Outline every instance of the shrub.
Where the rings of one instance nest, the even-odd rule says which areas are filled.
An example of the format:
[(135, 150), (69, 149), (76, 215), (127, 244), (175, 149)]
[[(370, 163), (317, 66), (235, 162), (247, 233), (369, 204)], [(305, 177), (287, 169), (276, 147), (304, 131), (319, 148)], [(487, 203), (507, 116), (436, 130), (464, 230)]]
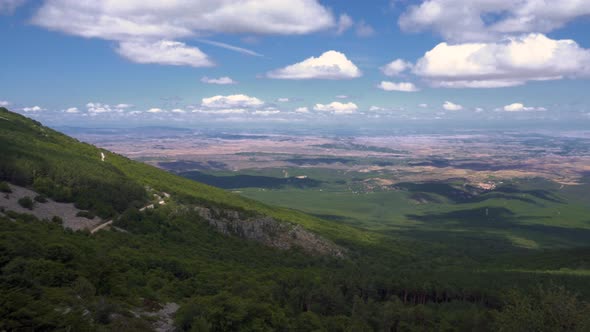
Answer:
[(57, 216), (53, 216), (51, 220), (51, 222), (55, 223), (56, 224), (62, 225), (63, 223), (63, 219), (61, 217)]
[(35, 196), (34, 200), (37, 202), (42, 203), (47, 203), (47, 199), (45, 195), (42, 194), (40, 195)]
[(55, 261), (62, 263), (67, 263), (74, 259), (75, 255), (75, 250), (72, 246), (61, 244), (52, 244), (46, 248), (45, 253), (45, 258), (50, 260)]
[(7, 182), (1, 181), (0, 184), (0, 192), (7, 193), (12, 193), (12, 190), (8, 184)]
[(83, 217), (89, 219), (93, 219), (95, 216), (92, 212), (88, 211), (80, 211), (75, 215), (78, 217)]
[(9, 218), (16, 219), (20, 216), (20, 214), (16, 212), (11, 210), (7, 210), (6, 212), (5, 210), (5, 215), (9, 217)]
[(24, 196), (18, 200), (18, 204), (24, 208), (31, 210), (33, 209), (34, 203), (32, 199), (28, 196)]

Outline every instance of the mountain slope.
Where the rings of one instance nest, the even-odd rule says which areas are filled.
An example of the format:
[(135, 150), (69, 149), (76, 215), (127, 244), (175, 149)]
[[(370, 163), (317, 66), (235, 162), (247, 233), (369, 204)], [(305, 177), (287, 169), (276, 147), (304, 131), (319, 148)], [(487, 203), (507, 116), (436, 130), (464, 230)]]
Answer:
[[(291, 210), (271, 207), (213, 187), (189, 180), (78, 141), (44, 126), (37, 122), (0, 108), (0, 153), (3, 157), (0, 161), (0, 178), (21, 186), (28, 186), (60, 202), (74, 202), (77, 208), (89, 210), (106, 219), (119, 215), (131, 207), (140, 208), (153, 200), (153, 191), (169, 193), (176, 203), (183, 205), (195, 205), (216, 210), (227, 210), (233, 213), (240, 213), (242, 217), (234, 220), (245, 222), (267, 217), (279, 223), (287, 223), (292, 226), (274, 228), (274, 231), (291, 232), (299, 225), (336, 241), (362, 242), (373, 240), (366, 235), (353, 228), (341, 227), (332, 223)], [(301, 239), (314, 237), (317, 244), (319, 237), (309, 234), (302, 234)], [(343, 254), (340, 249), (328, 250), (338, 255)], [(305, 248), (307, 242), (303, 241), (300, 245)]]

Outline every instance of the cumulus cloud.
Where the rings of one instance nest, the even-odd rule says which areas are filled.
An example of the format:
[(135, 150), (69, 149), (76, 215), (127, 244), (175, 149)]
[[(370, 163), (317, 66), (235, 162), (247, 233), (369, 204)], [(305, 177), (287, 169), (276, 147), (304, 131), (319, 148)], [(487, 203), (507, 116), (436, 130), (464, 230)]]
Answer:
[(202, 98), (201, 103), (198, 107), (192, 106), (186, 106), (194, 113), (217, 115), (238, 115), (242, 114), (247, 115), (258, 115), (267, 116), (279, 113), (281, 111), (272, 106), (267, 106), (264, 101), (258, 98), (242, 94), (235, 94), (233, 95), (218, 95)]
[(505, 105), (503, 108), (504, 111), (511, 112), (534, 111), (546, 111), (546, 108), (542, 107), (528, 107), (521, 103), (511, 103), (513, 104)]
[(80, 112), (78, 108), (76, 107), (71, 107), (64, 110), (65, 113), (73, 114), (78, 113)]
[(568, 22), (579, 17), (590, 15), (590, 2), (577, 0), (544, 1), (534, 0), (425, 0), (417, 5), (409, 6), (399, 19), (398, 23), (403, 30), (410, 31), (421, 31), (429, 29), (437, 32), (447, 40), (456, 42), (496, 40), (508, 34), (517, 34), (535, 32), (547, 33), (563, 26)]
[(161, 1), (130, 0), (105, 2), (99, 1), (58, 0), (47, 0), (39, 9), (33, 19), (33, 23), (46, 28), (84, 37), (93, 37), (111, 40), (126, 40), (138, 38), (166, 39), (196, 36), (214, 33), (227, 33), (297, 35), (310, 33), (334, 27), (336, 23), (333, 14), (316, 0), (293, 0), (286, 3), (280, 0), (241, 0)]
[[(114, 107), (113, 107), (108, 104), (101, 103), (95, 102), (89, 102), (86, 104), (87, 112), (92, 115), (97, 115), (103, 113), (122, 113), (126, 107), (117, 107), (122, 104), (120, 104)], [(127, 104), (123, 104), (124, 106), (128, 106)]]
[(176, 108), (174, 110), (173, 108), (170, 112), (172, 113), (181, 114), (187, 113), (186, 112), (184, 109)]
[(229, 77), (225, 76), (217, 78), (210, 78), (206, 76), (201, 78), (201, 82), (209, 84), (226, 85), (236, 84), (238, 83)]
[(349, 114), (353, 113), (358, 110), (358, 106), (353, 102), (343, 103), (334, 101), (328, 104), (315, 104), (313, 109), (317, 111), (330, 112), (336, 114)]
[(453, 88), (492, 88), (522, 85), (529, 81), (551, 80), (590, 76), (590, 50), (582, 48), (573, 40), (553, 40), (542, 34), (530, 34), (523, 36), (509, 38), (501, 42), (485, 43), (472, 43), (454, 44), (440, 43), (418, 60), (413, 69), (415, 74), (428, 80), (433, 86)]
[(228, 96), (218, 95), (202, 99), (201, 106), (207, 108), (217, 108), (221, 109), (225, 108), (229, 109), (236, 108), (241, 108), (258, 107), (263, 105), (265, 103), (263, 101), (255, 97), (251, 97), (243, 94), (237, 94), (233, 95), (226, 95)]
[(0, 107), (6, 107), (10, 105), (11, 103), (5, 100), (0, 100)]
[(159, 108), (151, 108), (146, 111), (148, 113), (164, 113), (165, 111), (163, 109)]
[(413, 83), (409, 82), (399, 82), (399, 83), (387, 81), (382, 81), (377, 87), (382, 90), (387, 91), (413, 92), (419, 91), (419, 90)]
[(279, 69), (267, 73), (267, 77), (278, 79), (292, 79), (296, 80), (305, 79), (350, 79), (360, 77), (362, 74), (358, 67), (346, 57), (343, 53), (332, 50), (324, 53), (318, 57), (311, 57), (301, 62)]
[(116, 105), (113, 107), (120, 109), (126, 109), (131, 107), (134, 105), (123, 103), (121, 103)]
[(418, 105), (419, 107), (424, 108), (428, 108), (429, 106), (429, 105), (425, 103), (422, 103)]
[(21, 109), (25, 112), (35, 112), (44, 111), (45, 109), (39, 106), (33, 106), (31, 107), (25, 107)]
[(298, 113), (309, 113), (309, 108), (307, 107), (299, 107), (295, 109), (295, 112)]
[[(38, 9), (31, 20), (33, 24), (51, 30), (88, 38), (97, 38), (119, 42), (118, 53), (133, 61), (141, 63), (156, 63), (168, 65), (186, 65), (196, 67), (210, 66), (214, 63), (197, 48), (180, 43), (177, 39), (207, 36), (218, 33), (234, 34), (247, 34), (302, 35), (336, 27), (337, 23), (331, 11), (316, 0), (292, 0), (287, 4), (280, 0), (240, 0), (164, 1), (147, 1), (141, 0), (107, 1), (47, 0)], [(213, 41), (201, 40), (199, 41), (247, 54), (261, 56), (256, 52), (235, 46)], [(23, 0), (0, 0), (0, 6), (17, 3)]]
[(412, 68), (412, 63), (406, 61), (402, 59), (396, 59), (391, 62), (380, 68), (383, 73), (387, 76), (397, 76), (401, 74), (405, 71)]
[(442, 105), (443, 109), (444, 109), (448, 111), (458, 111), (463, 109), (463, 106), (449, 101), (444, 101), (446, 102)]
[(281, 103), (288, 102), (290, 101), (290, 99), (285, 97), (280, 97), (282, 98), (278, 98), (277, 101), (278, 102), (283, 102)]
[(188, 46), (184, 43), (175, 41), (165, 40), (161, 40), (156, 42), (134, 41), (125, 41), (120, 43), (116, 50), (118, 54), (134, 62), (145, 64), (158, 64), (182, 66), (203, 67), (213, 66), (214, 64), (205, 53), (201, 52), (197, 47)]

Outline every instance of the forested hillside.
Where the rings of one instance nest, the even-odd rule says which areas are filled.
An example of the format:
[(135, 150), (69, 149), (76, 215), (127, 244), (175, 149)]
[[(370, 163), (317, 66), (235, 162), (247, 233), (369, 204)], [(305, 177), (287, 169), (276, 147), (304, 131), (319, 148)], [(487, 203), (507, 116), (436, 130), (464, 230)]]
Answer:
[[(297, 211), (265, 205), (222, 190), (195, 182), (77, 141), (22, 116), (0, 108), (0, 176), (2, 195), (11, 195), (8, 183), (28, 188), (59, 202), (72, 202), (77, 207), (113, 221), (115, 228), (94, 233), (64, 229), (58, 220), (40, 220), (31, 215), (0, 209), (0, 330), (145, 331), (162, 325), (166, 318), (157, 313), (167, 304), (177, 304), (181, 307), (170, 315), (173, 324), (163, 326), (184, 331), (497, 331), (590, 331), (590, 293), (588, 267), (590, 248), (579, 248), (539, 251), (516, 248), (504, 243), (474, 241), (457, 235), (455, 247), (399, 234), (382, 234), (313, 217)], [(226, 218), (227, 210), (245, 217), (234, 220), (247, 222), (259, 216), (302, 228), (341, 248), (343, 255), (311, 253), (301, 246), (283, 250), (230, 234), (223, 234), (211, 223)], [(143, 209), (154, 201), (154, 192), (169, 194), (171, 198), (165, 204)], [(212, 210), (209, 223), (200, 211), (203, 207)]]

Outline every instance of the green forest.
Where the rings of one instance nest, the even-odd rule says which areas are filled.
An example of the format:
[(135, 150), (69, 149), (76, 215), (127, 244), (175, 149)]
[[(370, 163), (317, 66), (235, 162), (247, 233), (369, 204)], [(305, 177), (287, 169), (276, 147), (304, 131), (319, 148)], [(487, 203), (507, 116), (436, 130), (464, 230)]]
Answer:
[[(153, 329), (156, 318), (151, 314), (170, 302), (180, 305), (172, 324), (179, 331), (590, 331), (590, 272), (590, 247), (582, 246), (532, 250), (491, 239), (476, 239), (458, 234), (449, 242), (435, 241), (436, 233), (414, 237), (393, 231), (378, 232), (309, 215), (293, 209), (272, 206), (184, 178), (78, 141), (22, 116), (0, 107), (0, 195), (10, 195), (10, 184), (28, 188), (57, 202), (70, 202), (80, 209), (114, 222), (115, 230), (95, 232), (65, 230), (58, 217), (40, 221), (31, 214), (0, 210), (0, 331), (148, 331)], [(312, 255), (301, 249), (280, 250), (238, 237), (221, 234), (205, 222), (193, 206), (236, 210), (248, 215), (272, 217), (279, 221), (297, 224), (333, 242), (344, 249), (344, 256)], [(152, 189), (172, 195), (169, 204), (142, 211), (141, 207), (150, 203)], [(43, 203), (33, 198), (32, 206)], [(101, 152), (107, 156), (101, 162)]]

